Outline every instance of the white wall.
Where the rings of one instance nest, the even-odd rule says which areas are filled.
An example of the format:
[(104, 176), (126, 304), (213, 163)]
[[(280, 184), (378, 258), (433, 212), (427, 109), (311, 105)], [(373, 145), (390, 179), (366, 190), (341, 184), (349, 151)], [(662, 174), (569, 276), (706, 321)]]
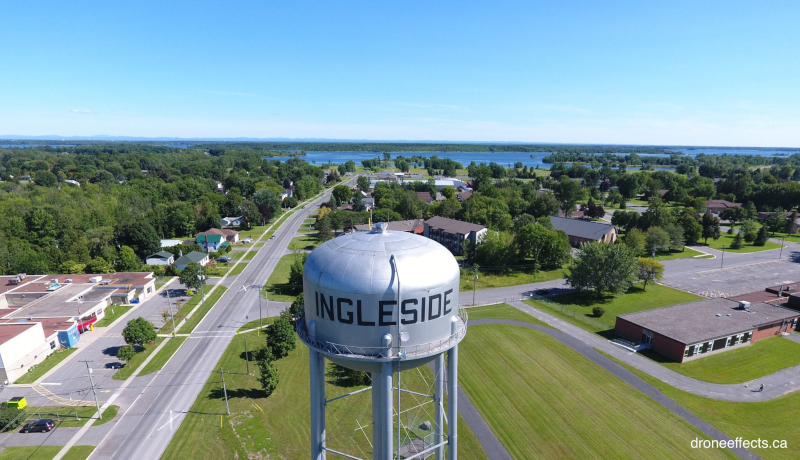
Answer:
[[(0, 345), (0, 363), (4, 368), (9, 382), (12, 383), (18, 378), (26, 373), (33, 366), (40, 363), (54, 351), (50, 349), (49, 343), (46, 340), (41, 323), (29, 323), (34, 325), (8, 341)], [(1, 323), (0, 327), (5, 327)], [(8, 323), (13, 325), (16, 323)]]

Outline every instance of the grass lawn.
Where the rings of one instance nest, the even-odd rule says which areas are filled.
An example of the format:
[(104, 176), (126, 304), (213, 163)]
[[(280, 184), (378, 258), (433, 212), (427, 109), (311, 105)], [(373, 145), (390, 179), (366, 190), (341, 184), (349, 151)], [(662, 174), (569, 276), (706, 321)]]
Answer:
[(277, 317), (263, 317), (265, 318), (252, 320), (246, 323), (236, 330), (241, 331), (255, 328), (259, 327), (260, 324), (265, 326), (272, 323)]
[(107, 327), (112, 323), (118, 318), (123, 315), (134, 306), (112, 305), (105, 310), (105, 316), (94, 324), (94, 327)]
[[(94, 405), (88, 406), (77, 406), (73, 407), (63, 406), (53, 406), (31, 407), (26, 408), (27, 416), (26, 420), (33, 420), (41, 418), (50, 418), (54, 420), (58, 427), (81, 427), (96, 414), (97, 411)], [(95, 421), (94, 425), (100, 425), (113, 419), (119, 410), (119, 406), (111, 405), (103, 411), (103, 419)], [(78, 419), (76, 420), (76, 412)]]
[(133, 359), (123, 365), (121, 369), (117, 370), (113, 375), (112, 378), (116, 380), (126, 380), (144, 361), (157, 347), (164, 339), (163, 337), (157, 337), (155, 342), (147, 345), (144, 350), (137, 352)]
[(500, 319), (521, 321), (546, 327), (551, 328), (551, 326), (512, 306), (504, 303), (481, 307), (468, 308), (467, 311), (469, 321), (484, 319)]
[(650, 206), (647, 200), (635, 199), (628, 199), (626, 202), (628, 206), (633, 205), (646, 207)]
[(671, 260), (685, 258), (689, 258), (702, 255), (702, 253), (698, 251), (685, 247), (683, 251), (677, 251), (659, 255), (656, 256), (656, 260), (659, 261)]
[(239, 239), (251, 238), (255, 239), (261, 236), (261, 235), (269, 226), (269, 224), (265, 226), (256, 226), (248, 230), (239, 231)]
[(77, 348), (66, 348), (68, 349), (58, 350), (49, 356), (42, 362), (15, 381), (14, 383), (21, 384), (26, 384), (33, 383), (59, 363), (61, 362), (77, 350)]
[(730, 453), (717, 450), (692, 450), (690, 440), (704, 436), (671, 412), (571, 349), (544, 333), (511, 325), (484, 325), (472, 327), (461, 345), (459, 380), (470, 399), (514, 459), (618, 458), (732, 458)]
[(292, 239), (288, 247), (288, 249), (293, 251), (298, 250), (312, 250), (319, 246), (322, 242), (317, 239), (316, 237), (308, 235), (302, 235), (304, 236), (299, 236)]
[[(292, 459), (308, 457), (309, 448), (308, 351), (298, 340), (298, 346), (288, 356), (276, 361), (281, 381), (272, 395), (266, 398), (256, 378), (258, 371), (251, 361), (251, 375), (247, 375), (244, 354), (244, 338), (247, 337), (248, 349), (255, 349), (262, 339), (253, 332), (235, 336), (219, 361), (226, 371), (225, 380), (232, 416), (225, 416), (225, 405), (219, 372), (211, 376), (183, 421), (161, 459), (208, 458), (281, 458)], [(355, 437), (356, 447), (351, 439), (356, 417), (363, 424), (369, 423), (371, 411), (371, 399), (369, 391), (356, 396), (330, 403), (328, 407), (328, 447), (343, 450), (363, 458), (372, 458), (366, 436), (372, 436), (369, 428), (361, 435)], [(462, 459), (488, 459), (466, 424), (459, 420), (459, 453)], [(325, 395), (329, 398), (361, 388), (327, 384)], [(415, 371), (404, 373), (403, 386), (414, 377)], [(430, 372), (427, 366), (417, 368), (422, 372)], [(354, 404), (355, 409), (348, 413), (349, 404)], [(335, 422), (334, 415), (341, 418), (341, 423)]]
[[(564, 278), (564, 267), (547, 270), (541, 270), (535, 275), (528, 270), (513, 270), (506, 273), (478, 270), (478, 279), (476, 285), (477, 290), (549, 281)], [(472, 269), (461, 269), (460, 284), (461, 291), (473, 291), (474, 273)]]
[(775, 232), (770, 238), (780, 241), (782, 237), (787, 241), (796, 243), (800, 243), (800, 233), (790, 234), (783, 232)]
[[(239, 262), (228, 274), (228, 276), (235, 276), (241, 274), (248, 264), (245, 262)], [(254, 252), (251, 254), (255, 254)]]
[(96, 446), (90, 446), (86, 445), (84, 446), (74, 446), (61, 458), (64, 460), (84, 460), (88, 458), (94, 450)]
[(186, 339), (186, 337), (173, 337), (168, 339), (166, 344), (142, 370), (139, 375), (146, 375), (160, 370), (178, 349)]
[(800, 426), (797, 422), (796, 414), (800, 411), (800, 393), (796, 392), (767, 401), (759, 402), (732, 402), (715, 400), (694, 395), (675, 388), (609, 356), (613, 360), (660, 390), (666, 395), (687, 409), (732, 437), (742, 437), (746, 439), (788, 440), (788, 449), (751, 449), (759, 456), (768, 460), (786, 460), (800, 458), (800, 443), (795, 441), (800, 438)]
[(10, 446), (3, 448), (2, 452), (0, 452), (0, 460), (52, 460), (64, 446), (43, 446)]
[(257, 255), (258, 251), (256, 250), (251, 250), (244, 255), (243, 260), (246, 261), (250, 261)]
[(721, 251), (724, 245), (725, 252), (746, 253), (756, 252), (774, 249), (778, 249), (782, 246), (779, 244), (768, 240), (764, 246), (755, 246), (745, 243), (741, 249), (735, 250), (729, 248), (736, 235), (730, 235), (723, 232), (721, 237), (718, 240), (708, 239), (708, 246)]
[[(203, 318), (206, 314), (215, 304), (228, 288), (224, 286), (218, 286), (208, 297), (199, 309), (187, 319), (183, 326), (178, 329), (177, 333), (190, 333)], [(196, 299), (193, 296), (189, 303)], [(200, 298), (196, 296), (197, 300), (199, 304)]]
[(780, 337), (772, 337), (755, 342), (751, 345), (717, 354), (692, 360), (684, 363), (679, 363), (669, 360), (649, 350), (641, 354), (657, 361), (669, 369), (693, 378), (714, 383), (729, 384), (741, 383), (762, 377), (778, 371), (782, 369), (800, 364), (800, 344)]
[[(702, 298), (700, 297), (661, 285), (650, 283), (646, 291), (637, 286), (632, 287), (626, 294), (598, 299), (592, 293), (570, 293), (549, 297), (552, 301), (578, 312), (591, 319), (591, 323), (597, 323), (597, 328), (587, 322), (583, 322), (534, 300), (526, 300), (525, 302), (546, 312), (563, 318), (579, 326), (592, 332), (599, 332), (614, 328), (617, 316), (623, 314), (694, 301)], [(605, 314), (599, 318), (595, 318), (592, 313), (593, 306), (602, 306), (605, 310)], [(606, 328), (600, 328), (601, 324)]]
[(295, 298), (302, 290), (302, 286), (292, 286), (288, 284), (290, 273), (290, 269), (292, 264), (299, 255), (291, 254), (287, 254), (281, 258), (267, 281), (265, 289), (270, 300), (286, 302), (293, 302)]

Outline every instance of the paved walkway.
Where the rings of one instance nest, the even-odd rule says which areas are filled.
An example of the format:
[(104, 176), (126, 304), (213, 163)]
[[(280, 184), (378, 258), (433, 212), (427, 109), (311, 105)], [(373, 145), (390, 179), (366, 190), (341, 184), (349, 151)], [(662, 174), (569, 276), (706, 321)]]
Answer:
[[(701, 381), (675, 372), (647, 358), (619, 347), (604, 338), (519, 301), (508, 302), (520, 310), (554, 327), (560, 331), (589, 347), (598, 349), (611, 356), (676, 388), (696, 395), (718, 400), (737, 402), (749, 402), (770, 400), (795, 391), (800, 390), (800, 365), (784, 369), (772, 374), (740, 384), (718, 384)], [(755, 391), (761, 384), (764, 384), (764, 392)]]
[[(691, 425), (701, 431), (711, 439), (720, 440), (730, 440), (730, 437), (695, 415), (665, 395), (659, 390), (646, 382), (634, 374), (598, 352), (590, 345), (564, 332), (538, 325), (520, 321), (491, 319), (470, 321), (470, 326), (476, 326), (490, 324), (503, 324), (519, 326), (539, 331), (547, 334), (576, 351), (588, 359), (602, 367), (626, 383), (653, 399), (667, 409), (671, 411)], [(758, 459), (761, 458), (748, 449), (729, 449), (742, 459)], [(491, 459), (497, 458), (487, 451)], [(461, 403), (458, 408), (461, 410)]]

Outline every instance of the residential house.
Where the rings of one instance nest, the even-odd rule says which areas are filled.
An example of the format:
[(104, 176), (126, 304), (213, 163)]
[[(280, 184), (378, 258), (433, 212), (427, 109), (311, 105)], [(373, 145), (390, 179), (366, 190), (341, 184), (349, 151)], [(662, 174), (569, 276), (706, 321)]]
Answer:
[(736, 207), (742, 207), (742, 203), (735, 203), (725, 200), (709, 200), (706, 204), (707, 211), (714, 215), (718, 215), (726, 209)]
[(616, 228), (612, 225), (598, 222), (587, 221), (579, 219), (551, 216), (550, 218), (555, 230), (562, 230), (567, 234), (571, 245), (577, 247), (586, 242), (592, 242), (615, 243), (618, 236)]
[(222, 227), (239, 227), (242, 225), (242, 221), (243, 217), (241, 216), (237, 216), (239, 217), (223, 217), (222, 220)]
[(417, 198), (429, 205), (433, 203), (435, 201), (430, 192), (416, 192)]
[(233, 244), (239, 241), (239, 232), (231, 229), (221, 229), (213, 228), (203, 232), (201, 232), (196, 235), (195, 243), (201, 246), (202, 249), (207, 252), (216, 252), (228, 245)]
[(477, 245), (482, 241), (488, 230), (485, 226), (439, 216), (435, 216), (424, 222), (424, 226), (423, 235), (438, 242), (447, 248), (455, 255), (461, 255), (463, 252), (463, 244), (466, 239)]
[(209, 258), (208, 254), (195, 251), (189, 253), (184, 255), (177, 260), (176, 260), (174, 264), (176, 269), (181, 270), (185, 269), (186, 266), (191, 263), (196, 263), (202, 266), (206, 266), (209, 262)]
[(174, 254), (166, 251), (160, 251), (156, 253), (148, 256), (147, 255), (146, 262), (147, 265), (170, 265), (174, 263)]

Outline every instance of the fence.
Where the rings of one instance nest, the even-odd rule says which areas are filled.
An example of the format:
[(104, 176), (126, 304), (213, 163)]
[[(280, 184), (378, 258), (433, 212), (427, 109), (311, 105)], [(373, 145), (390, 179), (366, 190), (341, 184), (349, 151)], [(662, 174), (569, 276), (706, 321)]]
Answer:
[(27, 414), (29, 418), (34, 415), (36, 415), (37, 419), (48, 418), (52, 418), (57, 421), (74, 420), (80, 420), (80, 418), (77, 411), (72, 412), (68, 412), (62, 413), (58, 412), (52, 413), (44, 412), (38, 411), (31, 411)]
[(520, 297), (506, 297), (483, 301), (478, 301), (474, 304), (470, 303), (460, 305), (460, 308), (466, 308), (486, 306), (494, 305), (522, 300), (529, 298), (531, 296), (524, 295)]
[(562, 315), (570, 317), (589, 326), (596, 331), (601, 331), (613, 328), (612, 327), (593, 318), (587, 316), (584, 312), (575, 310), (565, 305), (554, 302), (544, 297), (532, 293), (525, 297), (535, 300), (540, 304), (554, 311), (559, 311)]

